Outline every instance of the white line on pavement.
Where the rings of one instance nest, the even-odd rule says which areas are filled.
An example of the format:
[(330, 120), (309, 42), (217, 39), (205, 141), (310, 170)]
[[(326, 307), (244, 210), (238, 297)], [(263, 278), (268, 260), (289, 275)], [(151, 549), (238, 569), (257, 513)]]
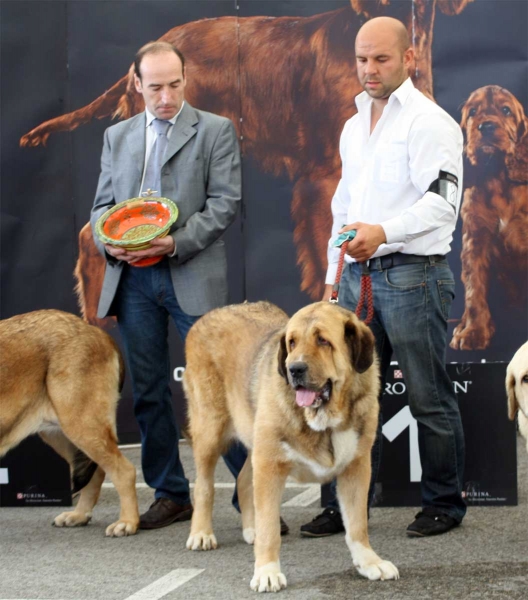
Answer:
[(166, 575), (155, 581), (151, 584), (125, 599), (126, 600), (159, 600), (177, 588), (181, 586), (204, 571), (204, 569), (177, 569), (170, 572)]
[(314, 502), (320, 500), (321, 496), (321, 490), (319, 484), (310, 484), (310, 487), (305, 491), (295, 496), (288, 501), (282, 504), (283, 507), (306, 507), (310, 505)]
[[(285, 487), (295, 489), (310, 489), (317, 488), (320, 494), (320, 488), (319, 484), (309, 484), (291, 483), (287, 482)], [(233, 489), (236, 483), (225, 482), (227, 483), (218, 482), (213, 485), (217, 489)], [(136, 482), (136, 488), (145, 488), (149, 487), (146, 483), (142, 482)], [(102, 488), (115, 488), (114, 484), (110, 482), (104, 482)], [(191, 483), (189, 487), (194, 488), (194, 483)]]

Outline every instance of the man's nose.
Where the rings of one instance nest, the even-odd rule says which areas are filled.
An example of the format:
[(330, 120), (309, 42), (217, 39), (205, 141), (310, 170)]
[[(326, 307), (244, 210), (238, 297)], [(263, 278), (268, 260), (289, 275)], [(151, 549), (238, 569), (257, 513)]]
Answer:
[(376, 72), (376, 66), (374, 61), (367, 60), (364, 67), (365, 74), (371, 74)]

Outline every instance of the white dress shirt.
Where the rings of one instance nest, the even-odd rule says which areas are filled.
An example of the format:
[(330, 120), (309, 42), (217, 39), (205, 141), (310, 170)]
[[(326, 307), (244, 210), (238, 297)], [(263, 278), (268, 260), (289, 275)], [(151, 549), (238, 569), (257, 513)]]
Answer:
[[(416, 89), (409, 78), (392, 93), (374, 130), (370, 134), (372, 99), (365, 91), (356, 97), (358, 112), (345, 124), (340, 141), (340, 152), (342, 163), (342, 176), (332, 200), (333, 227), (328, 249), (327, 284), (334, 284), (340, 250), (331, 246), (343, 225), (358, 222), (382, 225), (388, 242), (379, 246), (373, 258), (396, 252), (421, 255), (448, 254), (459, 211), (462, 192), (462, 161), (463, 139), (460, 127), (446, 112)], [(458, 193), (453, 204), (436, 193), (426, 191), (439, 176), (440, 169), (458, 177)], [(347, 263), (355, 260), (346, 254)]]

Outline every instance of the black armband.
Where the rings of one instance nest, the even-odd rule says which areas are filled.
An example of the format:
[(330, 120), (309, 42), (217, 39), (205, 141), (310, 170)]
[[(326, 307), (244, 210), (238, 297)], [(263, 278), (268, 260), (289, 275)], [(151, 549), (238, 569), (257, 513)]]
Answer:
[(458, 190), (458, 178), (454, 175), (445, 171), (439, 170), (439, 176), (436, 180), (432, 182), (427, 191), (435, 193), (439, 195), (450, 204), (454, 211), (456, 211)]

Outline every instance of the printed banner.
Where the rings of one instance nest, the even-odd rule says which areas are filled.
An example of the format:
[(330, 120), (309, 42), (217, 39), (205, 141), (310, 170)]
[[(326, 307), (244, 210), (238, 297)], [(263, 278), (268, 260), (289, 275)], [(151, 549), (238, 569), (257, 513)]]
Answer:
[[(355, 113), (354, 97), (360, 92), (354, 57), (354, 38), (360, 26), (368, 19), (382, 14), (397, 17), (407, 25), (416, 51), (416, 63), (411, 75), (416, 86), (437, 101), (462, 126), (465, 137), (465, 172), (462, 210), (449, 258), (457, 284), (449, 331), (448, 361), (463, 363), (489, 361), (478, 369), (491, 369), (490, 361), (508, 361), (528, 336), (528, 222), (528, 130), (526, 113), (528, 93), (526, 29), (528, 3), (514, 0), (349, 0), (229, 0), (212, 2), (201, 0), (84, 2), (35, 0), (0, 4), (2, 61), (1, 84), (1, 318), (41, 308), (56, 308), (80, 314), (119, 338), (113, 319), (97, 320), (96, 309), (104, 265), (87, 225), (98, 178), (104, 128), (143, 110), (142, 98), (129, 86), (129, 69), (137, 49), (150, 40), (163, 38), (176, 44), (187, 57), (187, 99), (193, 106), (232, 118), (243, 150), (243, 207), (236, 222), (225, 235), (229, 264), (231, 301), (270, 300), (291, 314), (303, 305), (321, 297), (326, 266), (326, 247), (331, 225), (330, 202), (340, 176), (339, 136), (345, 121)], [(175, 330), (171, 328), (174, 406), (181, 421), (185, 416), (180, 379), (184, 354)], [(128, 381), (117, 416), (121, 441), (139, 440)], [(493, 394), (485, 387), (477, 410), (495, 411), (505, 403), (504, 391)]]

